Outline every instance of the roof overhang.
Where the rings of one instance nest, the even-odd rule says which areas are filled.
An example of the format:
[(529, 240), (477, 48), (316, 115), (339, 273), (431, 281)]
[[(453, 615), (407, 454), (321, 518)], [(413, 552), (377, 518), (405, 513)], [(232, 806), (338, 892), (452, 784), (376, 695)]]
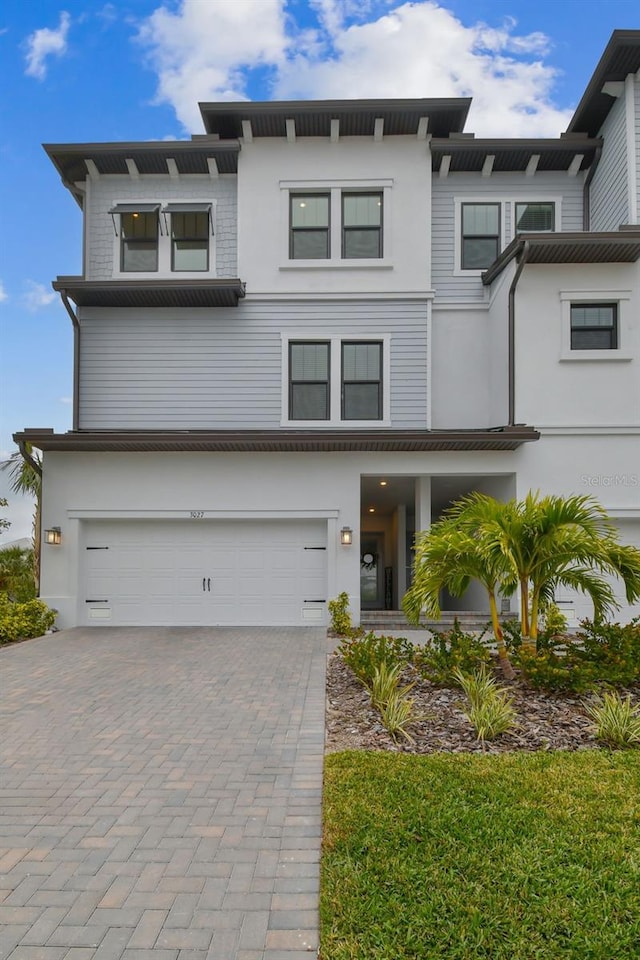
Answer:
[(296, 137), (329, 137), (333, 134), (331, 121), (338, 121), (339, 137), (374, 136), (376, 132), (376, 121), (382, 120), (384, 136), (417, 135), (422, 117), (428, 118), (427, 130), (432, 136), (446, 137), (449, 133), (462, 130), (471, 104), (471, 98), (427, 98), (419, 99), (342, 100), (237, 102), (204, 102), (199, 105), (206, 131), (225, 141), (243, 136), (243, 122), (250, 125), (252, 137), (288, 138), (287, 121), (293, 121)]
[(526, 259), (528, 264), (618, 263), (634, 263), (640, 258), (640, 230), (621, 230), (616, 232), (591, 232), (543, 234), (529, 233), (518, 234), (482, 276), (482, 280), (485, 285), (490, 285), (512, 260), (520, 257), (526, 245), (527, 251)]
[(79, 307), (236, 307), (245, 294), (245, 285), (240, 279), (130, 280), (88, 281), (78, 277), (59, 277), (52, 285), (55, 291), (63, 293)]
[(107, 452), (301, 452), (398, 451), (419, 452), (428, 451), (515, 450), (523, 443), (538, 440), (539, 434), (534, 428), (524, 425), (483, 430), (419, 431), (396, 430), (318, 431), (283, 430), (159, 431), (81, 431), (55, 435), (52, 430), (30, 429), (14, 435), (15, 442), (27, 441), (42, 451)]
[[(471, 135), (453, 136), (446, 138), (433, 138), (431, 142), (432, 165), (435, 172), (479, 172), (483, 170), (487, 157), (493, 157), (491, 172), (527, 172), (531, 161), (535, 157), (535, 170), (539, 172), (554, 171), (578, 172), (586, 169), (592, 164), (597, 150), (602, 144), (601, 140), (583, 136), (565, 136), (553, 139), (512, 139), (476, 138)], [(578, 157), (582, 158), (576, 163)]]
[(612, 35), (596, 67), (583, 96), (568, 126), (567, 131), (584, 133), (593, 136), (597, 135), (616, 99), (603, 91), (604, 84), (624, 81), (629, 74), (635, 74), (640, 68), (640, 30), (615, 30)]
[(43, 144), (44, 149), (58, 171), (65, 185), (77, 196), (77, 184), (89, 177), (112, 175), (130, 176), (132, 170), (139, 175), (203, 174), (211, 175), (212, 171), (221, 174), (237, 174), (240, 143), (228, 140), (222, 143), (216, 138), (199, 136), (189, 141), (166, 141), (63, 144)]

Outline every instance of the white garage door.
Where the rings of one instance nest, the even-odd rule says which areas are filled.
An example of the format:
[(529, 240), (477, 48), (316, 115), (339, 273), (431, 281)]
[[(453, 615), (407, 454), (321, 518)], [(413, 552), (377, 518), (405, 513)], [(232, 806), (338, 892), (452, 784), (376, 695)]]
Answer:
[(196, 520), (186, 523), (182, 521), (88, 521), (84, 536), (85, 572), (84, 604), (88, 623), (98, 625), (316, 625), (325, 623), (327, 578), (326, 521), (218, 521)]

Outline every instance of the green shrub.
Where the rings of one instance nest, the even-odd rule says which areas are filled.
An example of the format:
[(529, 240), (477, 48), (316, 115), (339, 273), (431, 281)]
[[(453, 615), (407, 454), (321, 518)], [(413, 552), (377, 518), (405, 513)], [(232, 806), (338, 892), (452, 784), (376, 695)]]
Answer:
[(459, 683), (455, 677), (457, 672), (468, 675), (491, 660), (489, 648), (483, 640), (486, 631), (479, 636), (461, 630), (458, 620), (456, 618), (452, 629), (433, 633), (434, 637), (426, 642), (424, 646), (415, 653), (414, 664), (421, 675), (435, 684), (445, 686)]
[(330, 628), (333, 633), (339, 636), (349, 636), (353, 629), (352, 625), (351, 616), (348, 610), (349, 604), (349, 595), (344, 591), (339, 594), (337, 598), (328, 602), (328, 608), (331, 618)]
[(386, 662), (382, 662), (375, 670), (370, 689), (371, 702), (378, 710), (387, 703), (391, 696), (397, 692), (403, 667), (403, 664), (399, 662), (389, 666)]
[(34, 572), (34, 558), (33, 549), (10, 546), (0, 550), (0, 592), (6, 593), (11, 600), (19, 602), (25, 602), (36, 598), (36, 584)]
[(593, 688), (599, 678), (596, 665), (581, 660), (575, 656), (575, 650), (571, 647), (565, 650), (541, 649), (534, 654), (522, 649), (518, 655), (517, 662), (527, 683), (532, 687), (538, 689), (583, 693)]
[(53, 625), (57, 612), (47, 607), (45, 603), (36, 599), (21, 603), (12, 602), (6, 594), (0, 594), (0, 643), (4, 643), (41, 636)]
[(621, 747), (640, 746), (640, 708), (633, 705), (629, 695), (623, 700), (617, 692), (605, 692), (603, 696), (590, 704), (585, 704), (585, 710), (594, 723), (594, 729), (597, 739), (615, 747)]
[(568, 623), (567, 618), (555, 603), (549, 603), (543, 613), (541, 620), (541, 629), (538, 634), (550, 639), (552, 637), (564, 636), (567, 632)]
[(394, 739), (401, 735), (411, 743), (415, 742), (408, 729), (416, 718), (414, 700), (406, 695), (407, 687), (402, 690), (396, 690), (389, 697), (387, 701), (380, 709), (381, 720), (384, 727)]
[(469, 702), (469, 708), (466, 715), (476, 732), (479, 740), (491, 740), (515, 726), (517, 722), (516, 715), (513, 705), (513, 700), (504, 689), (500, 688), (485, 666), (483, 666), (468, 676), (456, 670), (455, 678), (464, 691)]
[(576, 636), (575, 658), (595, 666), (598, 679), (615, 686), (625, 686), (640, 680), (640, 618), (636, 618), (627, 624), (596, 622), (584, 619)]
[(414, 654), (413, 644), (405, 638), (396, 638), (389, 636), (378, 636), (372, 631), (360, 636), (354, 636), (342, 642), (337, 651), (356, 676), (367, 688), (371, 689), (376, 672), (383, 664), (389, 669), (399, 665), (404, 665), (412, 661)]

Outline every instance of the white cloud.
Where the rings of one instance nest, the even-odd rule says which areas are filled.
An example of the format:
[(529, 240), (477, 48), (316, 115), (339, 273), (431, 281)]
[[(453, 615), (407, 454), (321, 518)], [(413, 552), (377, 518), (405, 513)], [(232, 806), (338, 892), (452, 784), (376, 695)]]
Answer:
[(148, 49), (148, 61), (158, 75), (157, 101), (171, 103), (180, 121), (190, 130), (201, 130), (198, 100), (233, 100), (246, 99), (244, 69), (260, 66), (278, 66), (284, 62), (286, 43), (285, 18), (282, 0), (217, 0), (203, 3), (198, 0), (182, 0), (177, 13), (161, 6), (140, 26), (139, 39)]
[(42, 80), (46, 75), (47, 66), (46, 58), (53, 55), (61, 56), (67, 51), (67, 37), (71, 21), (69, 14), (63, 10), (60, 15), (60, 21), (57, 29), (43, 28), (37, 30), (30, 34), (26, 41), (26, 53), (25, 57), (27, 65), (25, 71), (26, 75)]
[(4, 302), (8, 299), (8, 295), (5, 290), (4, 285), (2, 281), (0, 281), (0, 303)]
[(22, 300), (27, 309), (34, 312), (51, 304), (56, 298), (55, 292), (49, 290), (42, 284), (29, 279), (26, 283), (29, 289), (23, 296)]
[(506, 17), (497, 25), (465, 23), (432, 0), (420, 0), (398, 4), (390, 0), (383, 15), (373, 13), (381, 4), (351, 0), (309, 0), (318, 20), (318, 29), (301, 29), (294, 19), (295, 6), (280, 0), (182, 0), (176, 8), (159, 7), (141, 26), (138, 37), (147, 50), (149, 64), (158, 74), (157, 102), (170, 103), (187, 130), (201, 130), (197, 101), (246, 99), (248, 71), (258, 66), (271, 69), (273, 97), (287, 99), (394, 97), (474, 97), (467, 129), (483, 136), (556, 136), (566, 127), (572, 111), (556, 108), (551, 97), (557, 73), (544, 59), (549, 53), (550, 39), (540, 32), (518, 34), (516, 20)]
[(59, 398), (59, 402), (63, 404), (64, 405), (72, 405), (73, 401), (73, 398), (68, 396), (64, 396)]

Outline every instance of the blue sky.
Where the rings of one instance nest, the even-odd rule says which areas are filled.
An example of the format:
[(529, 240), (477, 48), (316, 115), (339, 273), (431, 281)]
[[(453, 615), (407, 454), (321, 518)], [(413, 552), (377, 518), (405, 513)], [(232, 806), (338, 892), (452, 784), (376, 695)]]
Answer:
[[(640, 29), (640, 5), (634, 0), (464, 0), (398, 2), (394, 0), (120, 0), (105, 3), (86, 0), (5, 0), (0, 15), (0, 165), (0, 219), (4, 227), (0, 258), (0, 460), (14, 451), (12, 432), (27, 427), (47, 426), (61, 432), (71, 428), (72, 326), (50, 283), (59, 274), (81, 273), (81, 214), (43, 151), (41, 143), (180, 138), (199, 131), (197, 100), (320, 98), (382, 96), (474, 96), (467, 129), (483, 136), (556, 136), (564, 129), (613, 29)], [(7, 493), (6, 475), (0, 474), (0, 494), (11, 497), (7, 516), (14, 522), (3, 541), (29, 535), (31, 504)]]

